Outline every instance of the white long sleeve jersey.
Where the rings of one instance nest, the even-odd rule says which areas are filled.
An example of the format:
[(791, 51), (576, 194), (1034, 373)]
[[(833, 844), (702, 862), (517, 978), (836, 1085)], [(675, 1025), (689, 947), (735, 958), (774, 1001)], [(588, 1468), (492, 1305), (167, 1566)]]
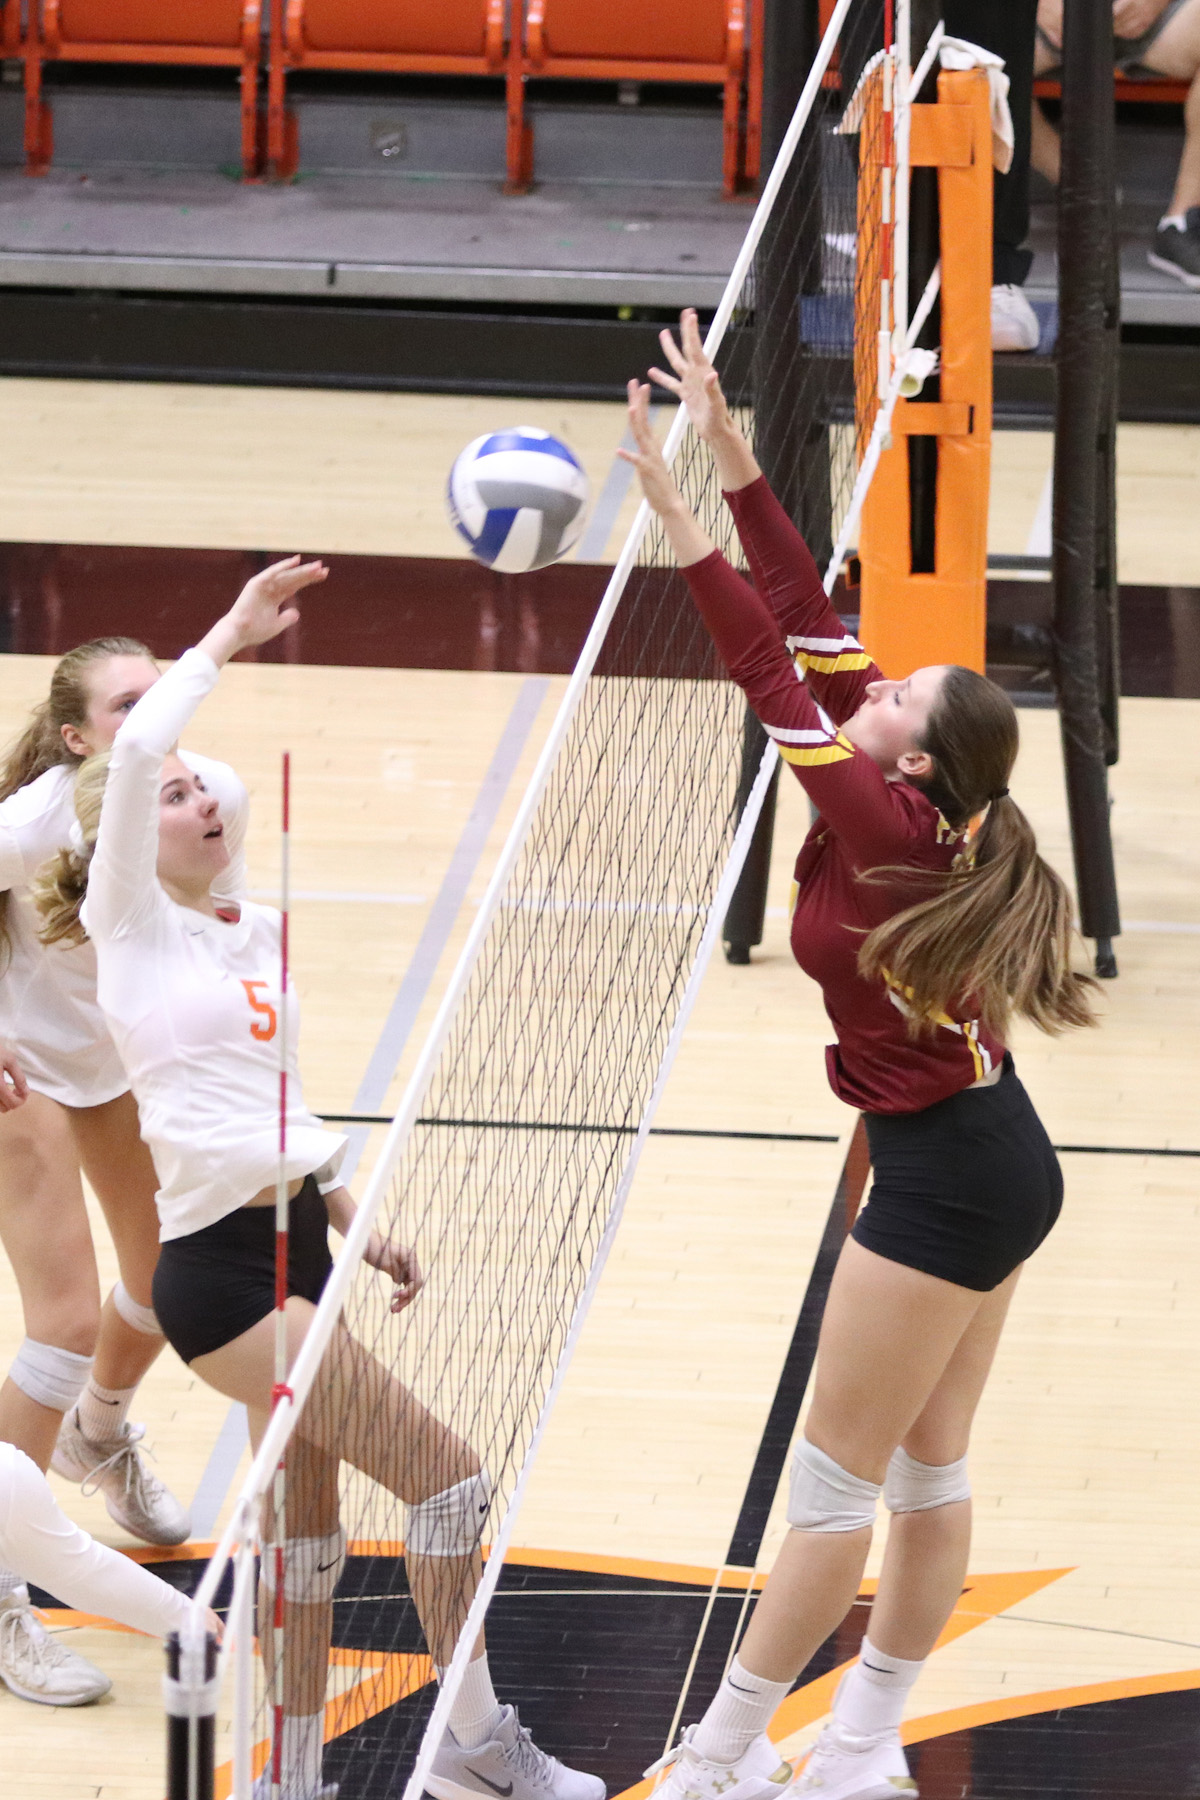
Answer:
[[(21, 1066), (32, 1088), (67, 1106), (86, 1107), (102, 1104), (125, 1092), (130, 1084), (97, 999), (96, 959), (92, 944), (43, 946), (37, 935), (41, 923), (30, 894), (30, 884), (40, 867), (67, 844), (74, 819), (74, 786), (78, 764), (53, 767), (0, 803), (0, 888), (8, 891), (6, 922), (12, 952), (0, 978), (0, 1035), (16, 1046)], [(188, 751), (180, 756), (217, 799), (231, 860), (219, 883), (220, 897), (239, 901), (245, 888), (244, 846), (249, 803), (243, 783), (228, 765)]]
[[(142, 1132), (156, 1164), (161, 1241), (191, 1234), (227, 1215), (274, 1181), (278, 1167), (280, 1043), (280, 916), (277, 910), (244, 901), (234, 922), (213, 917), (170, 901), (156, 878), (161, 761), (217, 678), (217, 668), (202, 651), (192, 649), (138, 701), (116, 736), (82, 916), (97, 955), (99, 1001), (138, 1103)], [(297, 1069), (298, 1006), (288, 985), (286, 1174), (292, 1180), (341, 1159), (346, 1139), (323, 1128), (304, 1106)]]
[(190, 1612), (188, 1598), (117, 1551), (97, 1542), (62, 1513), (46, 1479), (33, 1462), (14, 1445), (0, 1442), (0, 1556), (6, 1566), (76, 1610), (111, 1618), (145, 1633), (163, 1636), (186, 1627)]

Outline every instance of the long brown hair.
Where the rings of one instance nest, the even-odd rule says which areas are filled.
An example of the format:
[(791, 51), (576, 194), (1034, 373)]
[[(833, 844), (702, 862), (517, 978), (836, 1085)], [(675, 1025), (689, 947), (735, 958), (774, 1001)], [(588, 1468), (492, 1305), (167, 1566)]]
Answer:
[[(82, 726), (86, 722), (91, 698), (86, 676), (89, 669), (114, 656), (136, 656), (154, 662), (150, 652), (142, 643), (123, 635), (93, 639), (64, 654), (54, 668), (47, 699), (34, 708), (29, 722), (0, 765), (0, 801), (8, 797), (53, 767), (79, 764), (84, 760), (68, 748), (61, 733), (64, 725)], [(8, 892), (0, 893), (0, 971), (6, 966), (12, 953), (7, 923)]]
[[(936, 1015), (971, 1009), (989, 1032), (1003, 1040), (1014, 1011), (1050, 1034), (1096, 1022), (1090, 995), (1096, 982), (1070, 967), (1074, 930), (1072, 898), (1062, 879), (1038, 854), (1034, 830), (1007, 790), (1020, 739), (1016, 714), (1009, 696), (992, 681), (967, 668), (952, 665), (945, 675), (920, 745), (934, 761), (931, 776), (921, 787), (954, 829), (963, 830), (982, 812), (983, 822), (944, 879), (908, 871), (909, 879), (937, 881), (937, 890), (873, 929), (860, 948), (858, 965), (865, 978), (882, 978), (905, 995), (912, 1032), (929, 1029)], [(895, 881), (903, 871), (878, 869), (864, 879)]]

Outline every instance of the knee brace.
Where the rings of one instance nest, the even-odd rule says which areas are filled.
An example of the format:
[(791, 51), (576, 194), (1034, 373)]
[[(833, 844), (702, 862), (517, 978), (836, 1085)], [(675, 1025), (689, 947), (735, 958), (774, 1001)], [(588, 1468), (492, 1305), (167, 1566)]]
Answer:
[[(346, 1534), (340, 1526), (335, 1532), (323, 1537), (288, 1538), (284, 1545), (284, 1594), (286, 1602), (294, 1604), (313, 1604), (332, 1600), (346, 1560)], [(261, 1579), (269, 1592), (274, 1593), (275, 1559), (273, 1548), (264, 1545), (261, 1562)]]
[(130, 1328), (146, 1336), (161, 1336), (162, 1332), (157, 1316), (152, 1307), (142, 1305), (134, 1300), (122, 1281), (118, 1279), (112, 1292), (114, 1305), (119, 1315)]
[(897, 1448), (889, 1462), (884, 1485), (884, 1503), (890, 1512), (901, 1513), (930, 1510), (971, 1498), (966, 1456), (945, 1465), (929, 1465), (913, 1458), (902, 1448)]
[(818, 1532), (849, 1532), (873, 1526), (881, 1485), (853, 1476), (803, 1436), (797, 1445), (793, 1457), (787, 1519), (796, 1530)]
[(53, 1411), (64, 1413), (77, 1403), (90, 1374), (94, 1359), (25, 1337), (9, 1370), (9, 1377), (29, 1398)]
[(486, 1470), (481, 1470), (477, 1475), (409, 1507), (407, 1516), (406, 1551), (409, 1555), (444, 1556), (468, 1555), (478, 1548), (492, 1498), (492, 1487)]

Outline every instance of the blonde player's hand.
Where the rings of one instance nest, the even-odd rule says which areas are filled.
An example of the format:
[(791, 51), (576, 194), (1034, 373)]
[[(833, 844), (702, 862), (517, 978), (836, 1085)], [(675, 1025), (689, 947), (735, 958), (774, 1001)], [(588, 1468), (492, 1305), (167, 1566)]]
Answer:
[(398, 1313), (411, 1304), (424, 1284), (424, 1278), (415, 1253), (398, 1242), (373, 1232), (364, 1251), (364, 1261), (389, 1278), (396, 1284), (390, 1307), (392, 1313)]
[(209, 630), (198, 646), (219, 668), (241, 650), (266, 643), (299, 620), (299, 609), (291, 602), (303, 588), (326, 579), (329, 570), (320, 561), (301, 563), (297, 555), (261, 571), (248, 582), (228, 613)]
[(242, 642), (242, 647), (252, 647), (269, 641), (299, 620), (299, 610), (292, 602), (300, 590), (327, 579), (328, 569), (320, 560), (302, 564), (298, 555), (270, 566), (252, 578), (242, 590), (228, 616)]
[(25, 1102), (28, 1092), (27, 1084), (14, 1047), (0, 1039), (0, 1113), (15, 1111)]
[(707, 443), (720, 433), (734, 428), (721, 387), (717, 371), (704, 349), (695, 309), (687, 308), (681, 314), (679, 345), (668, 328), (660, 332), (660, 343), (673, 374), (652, 366), (648, 372), (652, 381), (677, 397), (686, 408), (690, 422), (699, 437)]

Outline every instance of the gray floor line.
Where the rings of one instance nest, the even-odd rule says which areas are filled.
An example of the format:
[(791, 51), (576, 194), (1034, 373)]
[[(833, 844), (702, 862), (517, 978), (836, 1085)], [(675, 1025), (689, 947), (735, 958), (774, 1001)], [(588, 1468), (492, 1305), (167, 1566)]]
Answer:
[(247, 1413), (244, 1405), (235, 1402), (229, 1409), (193, 1497), (191, 1505), (191, 1534), (194, 1539), (202, 1541), (212, 1537), (226, 1495), (242, 1456), (249, 1443)]
[[(524, 679), (425, 924), (350, 1109), (356, 1112), (375, 1112), (380, 1109), (421, 1006), (427, 994), (467, 896), (469, 888), (550, 685), (547, 676)], [(245, 1408), (234, 1403), (225, 1420), (196, 1489), (191, 1508), (193, 1537), (203, 1539), (211, 1536), (248, 1439)], [(353, 1177), (369, 1135), (369, 1127), (351, 1128), (342, 1172), (347, 1182)]]

